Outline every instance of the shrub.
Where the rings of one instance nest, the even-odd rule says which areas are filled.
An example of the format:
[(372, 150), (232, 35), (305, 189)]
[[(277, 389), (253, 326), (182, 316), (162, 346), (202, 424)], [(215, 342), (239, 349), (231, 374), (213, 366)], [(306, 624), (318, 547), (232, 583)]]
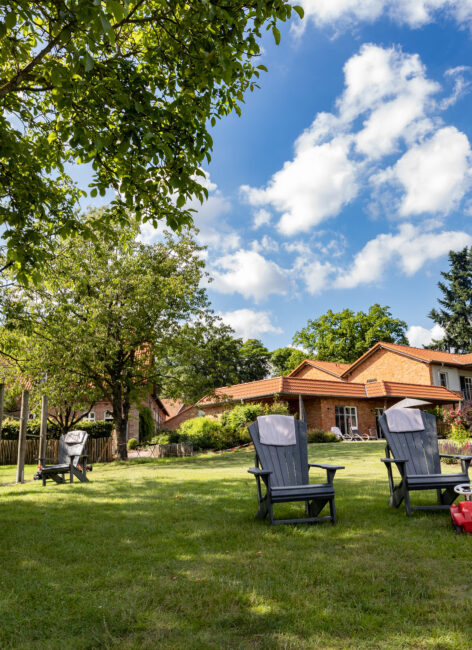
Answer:
[(307, 430), (307, 435), (308, 443), (321, 443), (336, 442), (340, 442), (341, 439), (331, 432), (328, 432), (322, 429)]
[[(113, 422), (105, 421), (82, 421), (76, 424), (74, 428), (84, 430), (89, 434), (89, 438), (99, 438), (110, 437), (114, 427)], [(4, 418), (2, 425), (2, 439), (9, 440), (17, 440), (19, 436), (20, 421), (12, 418)], [(40, 420), (29, 420), (27, 426), (27, 438), (39, 438), (40, 432)], [(48, 439), (58, 439), (61, 434), (60, 430), (57, 424), (48, 422), (47, 429), (47, 435)]]
[(138, 444), (138, 442), (136, 438), (130, 438), (128, 441), (127, 445), (127, 449), (129, 450), (133, 450), (137, 448)]
[(156, 435), (149, 441), (153, 444), (167, 444), (176, 443), (180, 442), (180, 435), (178, 431), (162, 428), (159, 434)]
[(149, 441), (152, 437), (154, 433), (154, 421), (151, 409), (146, 406), (139, 406), (139, 437), (141, 442)]
[[(439, 443), (439, 452), (442, 454), (451, 454), (472, 455), (472, 443), (468, 442), (464, 444), (460, 444), (450, 441)], [(449, 464), (457, 464), (460, 462), (458, 459), (444, 458), (440, 461)]]
[(194, 448), (202, 450), (207, 449), (221, 450), (225, 448), (227, 443), (221, 423), (219, 421), (206, 417), (197, 417), (185, 421), (180, 427), (179, 432), (179, 442), (186, 442), (192, 444)]
[(226, 442), (228, 447), (244, 444), (251, 441), (247, 428), (259, 416), (263, 415), (276, 414), (289, 415), (288, 404), (284, 402), (275, 401), (267, 404), (258, 403), (237, 405), (233, 409), (223, 412), (220, 421), (225, 433)]

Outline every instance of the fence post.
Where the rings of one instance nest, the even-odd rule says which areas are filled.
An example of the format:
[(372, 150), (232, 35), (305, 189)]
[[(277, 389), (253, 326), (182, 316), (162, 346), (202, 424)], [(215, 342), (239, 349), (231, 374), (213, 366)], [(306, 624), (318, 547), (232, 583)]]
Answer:
[(28, 418), (29, 408), (28, 410), (29, 402), (29, 390), (24, 390), (22, 394), (20, 420), (20, 424), (18, 444), (18, 453), (17, 466), (16, 483), (24, 483), (24, 468), (25, 460), (26, 438)]
[(48, 402), (47, 395), (42, 395), (41, 408), (40, 438), (39, 439), (38, 464), (41, 464), (41, 459), (46, 459), (46, 451), (47, 429)]
[(2, 437), (2, 425), (3, 421), (4, 405), (4, 401), (5, 385), (4, 383), (0, 383), (0, 440)]

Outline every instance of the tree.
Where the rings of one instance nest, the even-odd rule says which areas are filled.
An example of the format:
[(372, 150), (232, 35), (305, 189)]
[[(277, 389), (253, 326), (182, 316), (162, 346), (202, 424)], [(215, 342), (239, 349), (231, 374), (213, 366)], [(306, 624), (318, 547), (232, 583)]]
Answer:
[(239, 382), (249, 382), (263, 379), (268, 376), (269, 370), (270, 353), (260, 340), (256, 339), (249, 339), (241, 345), (239, 352), (239, 369), (238, 376)]
[(106, 227), (104, 220), (91, 225), (76, 218), (77, 201), (84, 192), (73, 185), (64, 163), (90, 163), (93, 169), (92, 196), (115, 190), (114, 211), (126, 224), (130, 210), (141, 221), (164, 219), (173, 230), (191, 222), (191, 211), (181, 209), (193, 195), (203, 200), (207, 190), (197, 180), (204, 175), (200, 165), (209, 160), (212, 147), (209, 125), (234, 110), (239, 115), (246, 91), (255, 89), (263, 65), (257, 65), (262, 28), (272, 29), (277, 44), (281, 36), (276, 24), (291, 17), (292, 8), (302, 17), (303, 11), (286, 0), (202, 0), (194, 3), (183, 0), (11, 0), (0, 7), (0, 217), (6, 249), (4, 266), (12, 266), (21, 280), (39, 276), (39, 265), (51, 252), (51, 244), (57, 235), (66, 236), (76, 231), (92, 239), (95, 232)]
[(409, 345), (406, 336), (407, 323), (401, 320), (393, 318), (388, 306), (382, 307), (378, 304), (373, 304), (367, 313), (360, 311), (356, 314), (349, 309), (336, 313), (331, 310), (317, 319), (308, 321), (307, 326), (295, 334), (293, 343), (301, 346), (319, 360), (347, 363), (352, 363), (376, 343), (380, 341)]
[(270, 362), (272, 369), (272, 376), (288, 375), (293, 370), (304, 360), (311, 357), (310, 355), (298, 349), (290, 347), (286, 347), (284, 348), (278, 348), (271, 353)]
[[(57, 256), (49, 266), (47, 278), (35, 286), (8, 289), (5, 301), (4, 322), (6, 332), (23, 331), (35, 342), (33, 355), (25, 348), (21, 361), (31, 377), (34, 370), (54, 375), (65, 371), (79, 385), (90, 382), (104, 400), (110, 401), (121, 457), (126, 458), (126, 439), (128, 418), (131, 404), (140, 402), (141, 397), (161, 381), (168, 367), (160, 362), (172, 348), (192, 344), (188, 339), (193, 331), (184, 325), (207, 314), (206, 292), (200, 287), (203, 265), (199, 249), (188, 232), (176, 238), (166, 234), (163, 241), (152, 246), (141, 244), (133, 239), (135, 232), (128, 231), (122, 236), (119, 244), (101, 239), (93, 244), (79, 239), (68, 240), (59, 247)], [(179, 383), (180, 392), (185, 394), (185, 387)]]
[(449, 255), (450, 271), (440, 272), (445, 282), (439, 281), (438, 286), (444, 297), (437, 299), (442, 308), (430, 310), (429, 317), (444, 329), (443, 339), (435, 341), (428, 347), (436, 349), (459, 353), (472, 353), (472, 248), (465, 247), (462, 251), (450, 251)]

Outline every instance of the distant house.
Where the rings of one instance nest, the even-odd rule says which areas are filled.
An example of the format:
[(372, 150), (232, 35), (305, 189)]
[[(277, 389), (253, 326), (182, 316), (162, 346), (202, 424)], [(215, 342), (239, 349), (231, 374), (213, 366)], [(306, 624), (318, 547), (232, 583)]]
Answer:
[(188, 407), (165, 421), (164, 427), (176, 428), (185, 420), (203, 411), (206, 415), (216, 417), (236, 403), (273, 401), (275, 395), (287, 402), (292, 413), (298, 412), (300, 395), (303, 401), (309, 428), (319, 428), (327, 430), (336, 425), (344, 432), (355, 426), (362, 432), (378, 428), (378, 419), (383, 411), (405, 397), (421, 399), (433, 405), (448, 406), (457, 406), (465, 399), (470, 399), (472, 391), (472, 355), (459, 355), (386, 343), (378, 343), (352, 364), (337, 363), (314, 360), (305, 360), (286, 377), (279, 377), (217, 389), (213, 395), (201, 400), (195, 407)]

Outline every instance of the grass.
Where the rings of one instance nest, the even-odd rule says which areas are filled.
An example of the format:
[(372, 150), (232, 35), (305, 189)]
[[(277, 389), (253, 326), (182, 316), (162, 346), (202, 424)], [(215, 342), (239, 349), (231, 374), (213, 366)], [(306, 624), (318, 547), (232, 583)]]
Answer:
[[(338, 473), (336, 481), (338, 524), (272, 527), (254, 519), (256, 507), (256, 483), (246, 470), (253, 462), (252, 452), (243, 451), (217, 456), (158, 460), (94, 466), (90, 484), (49, 485), (43, 489), (38, 482), (6, 487), (0, 490), (2, 520), (0, 552), (2, 575), (0, 587), (0, 648), (206, 648), (389, 648), (442, 649), (470, 647), (472, 635), (470, 558), (472, 537), (453, 533), (447, 511), (417, 512), (409, 520), (402, 509), (389, 509), (386, 473), (378, 458), (384, 455), (382, 443), (309, 445), (311, 460), (346, 464), (346, 470)], [(15, 468), (0, 467), (0, 484), (15, 480)], [(279, 506), (278, 515), (300, 511), (301, 504)], [(427, 503), (435, 495), (419, 494), (419, 499)], [(35, 469), (29, 466), (25, 477), (30, 479)]]

